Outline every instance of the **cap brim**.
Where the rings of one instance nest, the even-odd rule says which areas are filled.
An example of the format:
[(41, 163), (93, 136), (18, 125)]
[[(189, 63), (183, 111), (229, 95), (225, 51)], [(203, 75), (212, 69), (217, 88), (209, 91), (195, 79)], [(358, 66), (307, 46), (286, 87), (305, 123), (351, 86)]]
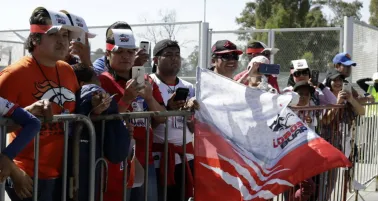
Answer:
[(340, 76), (341, 77), (343, 78), (344, 77), (340, 74), (334, 74), (328, 77), (328, 78), (332, 80)]
[(274, 55), (275, 54), (280, 50), (277, 48), (265, 48), (262, 52), (266, 51), (270, 51), (270, 53)]
[(297, 68), (293, 68), (293, 72), (295, 72), (299, 70), (305, 70), (310, 68), (308, 67), (301, 67)]
[(90, 38), (94, 38), (98, 35), (96, 34), (94, 34), (92, 33), (88, 32), (86, 33), (89, 39)]
[(135, 46), (119, 46), (115, 45), (112, 51), (116, 51), (120, 48), (127, 49), (137, 49), (139, 48), (134, 45)]
[(212, 53), (214, 54), (218, 54), (233, 53), (234, 52), (238, 54), (239, 55), (243, 54), (243, 51), (239, 50), (222, 50), (224, 51), (219, 51)]
[(315, 88), (310, 86), (311, 85), (300, 85), (298, 86), (293, 88), (293, 92), (294, 90), (295, 92), (299, 89), (303, 87), (308, 88), (310, 91), (310, 93), (314, 93), (315, 92)]
[(340, 63), (344, 65), (347, 66), (356, 66), (357, 64), (351, 60), (343, 62)]

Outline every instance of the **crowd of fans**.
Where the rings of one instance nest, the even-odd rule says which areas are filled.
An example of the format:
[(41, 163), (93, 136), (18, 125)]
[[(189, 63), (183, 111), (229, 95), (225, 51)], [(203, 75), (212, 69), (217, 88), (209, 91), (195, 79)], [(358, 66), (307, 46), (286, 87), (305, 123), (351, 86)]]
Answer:
[[(30, 18), (30, 33), (25, 45), (31, 55), (22, 58), (17, 62), (5, 68), (0, 74), (0, 106), (1, 114), (14, 120), (19, 126), (9, 127), (10, 143), (0, 154), (0, 180), (6, 183), (6, 190), (11, 200), (31, 200), (33, 194), (34, 150), (33, 137), (39, 132), (38, 200), (45, 201), (61, 200), (64, 135), (63, 123), (40, 123), (37, 117), (51, 119), (53, 115), (66, 114), (81, 114), (91, 116), (132, 112), (200, 109), (195, 99), (195, 89), (192, 84), (178, 77), (181, 65), (180, 47), (177, 42), (167, 39), (158, 42), (153, 49), (153, 73), (144, 76), (145, 82), (141, 84), (132, 74), (132, 67), (143, 66), (148, 60), (149, 56), (147, 51), (136, 46), (132, 28), (126, 22), (118, 21), (109, 26), (106, 32), (106, 54), (92, 63), (88, 38), (96, 37), (88, 31), (84, 19), (66, 11), (55, 12), (41, 7), (35, 9)], [(167, 201), (175, 201), (181, 199), (181, 189), (185, 187), (186, 199), (193, 197), (193, 163), (194, 155), (193, 146), (194, 118), (189, 118), (185, 123), (183, 117), (159, 117), (153, 116), (150, 123), (143, 118), (126, 121), (116, 120), (106, 121), (105, 126), (99, 122), (93, 122), (96, 130), (96, 160), (103, 154), (108, 164), (108, 178), (104, 195), (104, 201), (123, 201), (124, 168), (129, 166), (127, 200), (138, 201), (144, 200), (144, 185), (148, 185), (147, 197), (149, 201), (162, 201), (164, 193), (164, 149), (165, 131), (168, 131), (168, 177)], [(308, 106), (342, 104), (349, 104), (354, 115), (364, 115), (363, 103), (378, 101), (378, 72), (371, 78), (359, 80), (358, 84), (367, 93), (361, 97), (354, 88), (347, 90), (345, 86), (353, 68), (356, 64), (347, 53), (338, 53), (333, 60), (334, 68), (328, 70), (325, 82), (312, 79), (313, 72), (305, 59), (293, 60), (287, 88), (280, 90), (276, 75), (260, 74), (259, 69), (260, 64), (270, 64), (270, 56), (279, 52), (277, 48), (268, 48), (264, 43), (256, 41), (249, 44), (246, 52), (251, 60), (243, 72), (234, 76), (238, 66), (239, 56), (244, 53), (228, 40), (219, 40), (212, 46), (210, 70), (244, 85), (274, 93), (292, 93), (294, 97), (290, 106)], [(88, 130), (77, 124), (70, 127), (69, 164), (74, 160), (72, 143), (79, 132), (80, 136), (79, 157), (75, 159), (80, 163), (79, 191), (75, 198), (80, 201), (88, 199), (88, 174), (84, 174), (88, 169), (89, 153)], [(310, 178), (301, 184), (293, 198), (286, 196), (287, 200), (306, 200), (314, 191), (316, 183)], [(305, 121), (313, 128), (320, 124), (330, 124), (337, 111), (331, 110), (321, 116), (320, 122), (310, 116)], [(138, 184), (133, 169), (139, 167), (148, 168), (148, 184)], [(176, 100), (176, 91), (181, 88), (189, 89), (188, 96), (185, 100)], [(96, 170), (96, 199), (100, 191), (100, 172)], [(186, 156), (183, 158), (183, 129), (186, 129)], [(181, 173), (185, 162), (186, 181), (183, 187)], [(147, 145), (146, 129), (149, 129), (149, 140)], [(130, 151), (135, 153), (135, 157), (129, 157)], [(69, 168), (69, 176), (76, 173)], [(147, 153), (149, 161), (144, 160)], [(103, 138), (100, 134), (105, 129)]]

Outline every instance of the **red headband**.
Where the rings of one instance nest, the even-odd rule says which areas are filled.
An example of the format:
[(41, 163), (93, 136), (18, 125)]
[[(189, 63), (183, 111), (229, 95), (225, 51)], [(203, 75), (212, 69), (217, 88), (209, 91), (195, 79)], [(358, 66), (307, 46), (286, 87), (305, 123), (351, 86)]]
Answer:
[(260, 53), (265, 49), (263, 48), (247, 48), (247, 49), (246, 53), (249, 54), (253, 54)]
[(112, 51), (115, 45), (114, 44), (106, 43), (106, 50), (111, 51)]
[(45, 33), (53, 26), (51, 25), (41, 25), (33, 24), (31, 25), (30, 26), (30, 33)]

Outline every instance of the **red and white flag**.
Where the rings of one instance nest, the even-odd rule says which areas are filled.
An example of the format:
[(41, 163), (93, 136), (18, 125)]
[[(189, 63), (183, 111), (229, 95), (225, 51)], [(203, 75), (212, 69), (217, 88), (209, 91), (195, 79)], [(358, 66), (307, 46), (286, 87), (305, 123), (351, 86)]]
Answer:
[(278, 95), (246, 87), (206, 69), (198, 68), (197, 77), (196, 98), (200, 104), (200, 110), (196, 112), (195, 141), (195, 201), (224, 200), (231, 201), (254, 200), (264, 200), (273, 198), (286, 190), (304, 180), (333, 168), (352, 166), (344, 154), (321, 138), (304, 123), (287, 107), (291, 99), (291, 95)]

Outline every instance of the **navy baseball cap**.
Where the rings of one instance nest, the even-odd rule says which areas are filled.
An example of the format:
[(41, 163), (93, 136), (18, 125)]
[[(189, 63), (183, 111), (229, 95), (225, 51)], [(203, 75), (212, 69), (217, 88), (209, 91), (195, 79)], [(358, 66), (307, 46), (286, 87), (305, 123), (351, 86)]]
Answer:
[(347, 53), (340, 53), (336, 55), (333, 59), (333, 64), (342, 64), (346, 66), (356, 66), (357, 64), (357, 63), (351, 60), (351, 56)]

